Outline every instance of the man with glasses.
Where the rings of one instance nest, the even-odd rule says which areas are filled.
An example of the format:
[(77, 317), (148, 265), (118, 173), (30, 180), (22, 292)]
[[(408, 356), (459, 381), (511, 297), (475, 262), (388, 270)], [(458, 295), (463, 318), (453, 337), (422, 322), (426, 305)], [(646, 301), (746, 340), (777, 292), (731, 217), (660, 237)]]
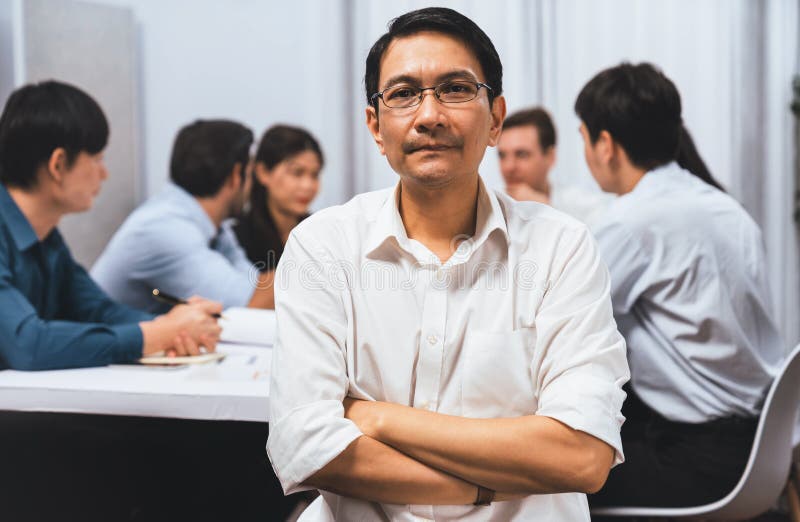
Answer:
[(279, 327), (272, 368), (268, 454), (286, 493), (318, 488), (322, 495), (303, 514), (307, 520), (590, 520), (585, 493), (600, 489), (612, 465), (622, 460), (620, 438), (622, 386), (628, 377), (624, 343), (612, 318), (608, 274), (584, 225), (546, 206), (520, 203), (486, 189), (477, 170), (487, 146), (495, 146), (505, 114), (501, 62), (488, 36), (471, 20), (448, 8), (427, 8), (398, 17), (372, 48), (366, 62), (367, 124), (379, 149), (401, 178), (396, 188), (360, 195), (345, 205), (323, 210), (300, 224), (289, 239), (276, 276), (276, 305)]

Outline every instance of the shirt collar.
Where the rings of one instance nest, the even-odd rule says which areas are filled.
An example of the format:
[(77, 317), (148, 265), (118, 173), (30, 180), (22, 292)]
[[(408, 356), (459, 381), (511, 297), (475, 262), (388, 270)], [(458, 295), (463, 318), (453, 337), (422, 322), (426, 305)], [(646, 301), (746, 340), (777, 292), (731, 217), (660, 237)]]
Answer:
[(681, 176), (684, 172), (676, 162), (672, 162), (655, 168), (645, 173), (630, 193), (642, 194), (647, 193), (653, 190), (659, 190), (663, 183), (672, 184), (675, 182), (675, 176)]
[(206, 212), (199, 203), (196, 198), (181, 187), (171, 182), (166, 185), (164, 192), (164, 196), (178, 208), (185, 212), (186, 216), (199, 227), (206, 242), (210, 241), (217, 235), (218, 230)]
[(17, 248), (20, 251), (25, 251), (39, 241), (30, 223), (11, 197), (5, 186), (0, 185), (0, 214), (9, 230)]
[[(499, 230), (508, 242), (508, 232), (504, 214), (496, 195), (485, 187), (483, 180), (479, 176), (479, 182), (475, 236), (462, 243), (448, 262), (451, 265), (465, 262), (474, 251), (484, 243), (495, 230)], [(399, 194), (401, 185), (399, 181), (379, 210), (365, 242), (367, 256), (371, 255), (386, 242), (393, 239), (400, 248), (412, 253), (416, 250), (408, 237), (398, 209)]]

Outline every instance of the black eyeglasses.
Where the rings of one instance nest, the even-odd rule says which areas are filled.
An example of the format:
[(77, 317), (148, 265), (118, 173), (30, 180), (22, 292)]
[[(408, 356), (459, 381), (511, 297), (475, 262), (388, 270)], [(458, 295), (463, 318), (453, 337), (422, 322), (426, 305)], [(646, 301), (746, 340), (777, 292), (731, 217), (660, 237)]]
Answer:
[(447, 81), (433, 87), (418, 87), (406, 85), (396, 85), (374, 94), (369, 98), (372, 103), (376, 103), (376, 98), (380, 98), (387, 108), (406, 108), (415, 106), (421, 103), (424, 96), (424, 91), (433, 90), (436, 99), (443, 103), (462, 103), (470, 101), (477, 97), (481, 88), (486, 89), (488, 93), (492, 91), (491, 87), (484, 83), (458, 80), (460, 81)]

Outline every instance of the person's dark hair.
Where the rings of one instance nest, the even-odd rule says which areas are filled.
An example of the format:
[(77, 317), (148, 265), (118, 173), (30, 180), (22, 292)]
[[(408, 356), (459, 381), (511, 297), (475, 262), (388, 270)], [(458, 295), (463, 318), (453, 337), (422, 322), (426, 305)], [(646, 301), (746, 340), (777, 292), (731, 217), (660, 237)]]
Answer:
[[(279, 124), (273, 126), (266, 130), (260, 140), (255, 159), (256, 163), (262, 163), (267, 169), (271, 169), (283, 161), (305, 151), (310, 151), (316, 153), (321, 168), (324, 164), (324, 155), (318, 142), (307, 130), (297, 127)], [(253, 184), (250, 196), (251, 212), (249, 217), (260, 214), (266, 216), (267, 194), (267, 188), (256, 180)]]
[[(475, 55), (481, 66), (486, 82), (492, 89), (488, 92), (490, 102), (502, 94), (502, 64), (494, 45), (482, 29), (470, 19), (452, 9), (439, 7), (431, 7), (408, 12), (391, 21), (388, 26), (388, 32), (381, 36), (372, 46), (366, 60), (366, 69), (364, 80), (368, 105), (372, 103), (370, 97), (377, 92), (380, 73), (380, 62), (390, 43), (395, 39), (426, 31), (442, 33), (460, 39)], [(374, 105), (377, 111), (378, 103), (377, 98)]]
[(241, 175), (243, 180), (246, 175), (246, 169), (250, 156), (250, 148), (253, 142), (253, 132), (239, 123), (227, 120), (198, 120), (181, 129), (175, 139), (170, 164), (170, 176), (173, 182), (194, 196), (199, 197), (210, 197), (218, 193), (236, 165), (241, 164)]
[(676, 87), (660, 70), (648, 63), (633, 64), (623, 63), (617, 66), (601, 71), (583, 87), (575, 103), (575, 111), (586, 127), (591, 141), (596, 143), (601, 131), (605, 130), (623, 147), (631, 162), (637, 167), (648, 170), (668, 163), (674, 160), (678, 146), (682, 122), (680, 96)]
[(37, 182), (37, 168), (49, 160), (54, 150), (62, 147), (65, 151), (69, 167), (80, 152), (95, 154), (101, 152), (107, 144), (109, 132), (108, 122), (98, 103), (84, 91), (65, 83), (51, 80), (35, 84), (26, 85), (14, 91), (8, 99), (0, 119), (0, 181), (5, 185), (25, 189), (34, 188)]
[[(256, 179), (252, 185), (249, 210), (240, 218), (234, 229), (249, 258), (255, 263), (260, 264), (259, 269), (263, 271), (274, 270), (283, 251), (282, 242), (268, 206), (268, 189)], [(324, 164), (324, 156), (318, 141), (305, 129), (287, 125), (275, 125), (266, 130), (260, 140), (255, 161), (270, 170), (282, 162), (306, 151), (313, 152), (317, 157), (321, 168)], [(263, 251), (266, 245), (271, 250)], [(306, 216), (299, 216), (301, 221)]]
[(676, 155), (676, 161), (681, 168), (688, 171), (703, 181), (723, 192), (726, 190), (717, 181), (713, 176), (700, 155), (688, 130), (684, 125), (681, 128), (679, 144)]
[(544, 152), (557, 144), (557, 135), (555, 127), (549, 113), (541, 107), (533, 107), (518, 111), (508, 116), (504, 121), (503, 126), (503, 130), (507, 130), (515, 127), (532, 126), (536, 127), (537, 131), (540, 148)]

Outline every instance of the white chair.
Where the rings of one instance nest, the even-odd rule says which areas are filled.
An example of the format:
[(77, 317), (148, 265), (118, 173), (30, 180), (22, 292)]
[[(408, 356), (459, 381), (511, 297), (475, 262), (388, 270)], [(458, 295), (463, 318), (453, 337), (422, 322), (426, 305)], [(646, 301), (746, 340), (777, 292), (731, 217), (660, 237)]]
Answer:
[[(793, 432), (800, 404), (800, 344), (788, 356), (770, 388), (760, 417), (750, 455), (742, 476), (735, 488), (725, 497), (713, 503), (692, 507), (670, 508), (635, 507), (606, 507), (591, 509), (593, 516), (643, 517), (667, 517), (671, 518), (698, 517), (709, 520), (742, 520), (760, 515), (774, 505), (787, 483), (792, 462), (792, 444)], [(797, 493), (793, 484), (789, 483), (790, 496)]]

